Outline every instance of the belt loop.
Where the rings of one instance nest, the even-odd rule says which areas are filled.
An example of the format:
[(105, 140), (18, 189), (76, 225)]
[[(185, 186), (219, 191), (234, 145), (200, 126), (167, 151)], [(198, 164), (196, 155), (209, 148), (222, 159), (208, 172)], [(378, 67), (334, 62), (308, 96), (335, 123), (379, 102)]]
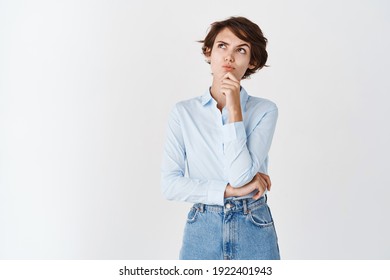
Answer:
[(202, 214), (204, 211), (204, 205), (205, 204), (201, 203), (199, 205), (199, 210)]
[(247, 203), (247, 199), (243, 199), (243, 207), (244, 215), (248, 214)]

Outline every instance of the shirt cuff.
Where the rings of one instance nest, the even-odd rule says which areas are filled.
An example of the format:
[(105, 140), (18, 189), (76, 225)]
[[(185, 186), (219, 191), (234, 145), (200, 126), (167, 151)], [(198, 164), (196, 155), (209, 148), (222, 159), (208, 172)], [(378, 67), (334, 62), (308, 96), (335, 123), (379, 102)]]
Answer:
[(234, 122), (226, 124), (222, 127), (223, 135), (223, 142), (225, 143), (233, 141), (239, 139), (246, 139), (246, 134), (245, 127), (243, 121), (239, 121), (241, 122)]
[(210, 184), (208, 190), (208, 194), (207, 201), (208, 199), (208, 204), (213, 205), (219, 205), (223, 206), (224, 204), (224, 195), (226, 187), (228, 183), (227, 182), (215, 181), (213, 182), (215, 183)]

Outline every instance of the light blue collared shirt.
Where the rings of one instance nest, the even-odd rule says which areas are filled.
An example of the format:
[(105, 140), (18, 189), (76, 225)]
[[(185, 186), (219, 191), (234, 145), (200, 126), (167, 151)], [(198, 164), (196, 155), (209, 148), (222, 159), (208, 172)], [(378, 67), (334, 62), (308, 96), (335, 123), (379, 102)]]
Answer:
[(167, 128), (166, 139), (161, 169), (161, 185), (162, 191), (166, 198), (170, 200), (185, 201), (195, 203), (202, 203), (212, 205), (224, 205), (224, 193), (228, 183), (234, 187), (240, 187), (251, 181), (257, 172), (267, 173), (268, 165), (268, 155), (276, 125), (278, 114), (277, 106), (271, 101), (259, 97), (249, 96), (243, 87), (241, 87), (240, 98), (243, 117), (243, 121), (239, 122), (229, 123), (229, 113), (225, 106), (221, 112), (217, 107), (217, 103), (212, 97), (209, 90), (202, 96), (177, 103), (172, 110), (170, 114)]

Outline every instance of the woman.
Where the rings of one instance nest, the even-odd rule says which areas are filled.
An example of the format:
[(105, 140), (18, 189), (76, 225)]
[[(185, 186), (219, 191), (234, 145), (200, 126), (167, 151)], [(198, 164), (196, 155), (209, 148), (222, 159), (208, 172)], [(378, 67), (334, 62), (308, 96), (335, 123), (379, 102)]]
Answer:
[(167, 199), (195, 203), (188, 214), (182, 246), (179, 259), (280, 259), (276, 233), (265, 193), (270, 190), (271, 183), (267, 173), (269, 151), (279, 111), (274, 103), (266, 99), (250, 96), (240, 84), (241, 80), (247, 78), (265, 65), (268, 55), (266, 51), (267, 40), (258, 25), (243, 17), (232, 17), (223, 21), (213, 23), (205, 39), (201, 41), (203, 53), (211, 68), (213, 79), (211, 87), (201, 96), (177, 103), (171, 112), (168, 124), (167, 135), (162, 164), (162, 191)]

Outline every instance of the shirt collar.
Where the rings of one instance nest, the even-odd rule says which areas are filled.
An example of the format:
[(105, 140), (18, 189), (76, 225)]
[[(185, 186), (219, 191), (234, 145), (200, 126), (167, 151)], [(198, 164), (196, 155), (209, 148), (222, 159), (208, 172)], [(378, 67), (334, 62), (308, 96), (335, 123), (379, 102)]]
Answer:
[[(246, 109), (247, 102), (249, 98), (249, 97), (246, 91), (242, 86), (241, 88), (240, 95), (240, 99), (241, 107), (243, 111), (246, 111), (247, 107)], [(205, 94), (201, 97), (202, 103), (203, 107), (204, 106), (210, 102), (213, 99), (210, 92), (210, 87)]]
[(204, 106), (209, 103), (212, 99), (211, 92), (210, 94), (210, 89), (208, 89), (202, 97), (201, 99), (202, 101), (202, 106)]

